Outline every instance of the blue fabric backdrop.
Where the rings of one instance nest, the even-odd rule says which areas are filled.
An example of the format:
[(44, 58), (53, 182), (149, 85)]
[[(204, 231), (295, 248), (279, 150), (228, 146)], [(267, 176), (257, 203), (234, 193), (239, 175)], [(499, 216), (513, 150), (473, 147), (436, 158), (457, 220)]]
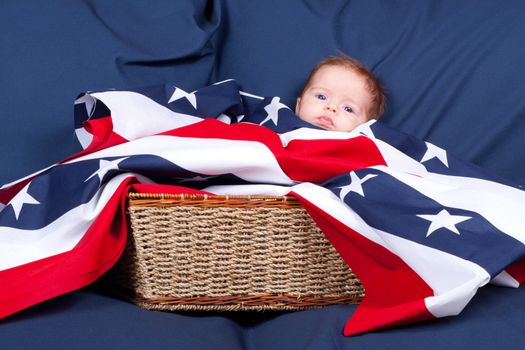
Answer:
[[(499, 1), (493, 0), (419, 0), (288, 1), (196, 0), (124, 0), (113, 2), (103, 0), (67, 1), (7, 0), (0, 2), (0, 74), (1, 80), (0, 183), (9, 182), (56, 162), (79, 150), (73, 131), (73, 101), (80, 91), (173, 83), (190, 91), (225, 78), (235, 78), (246, 91), (261, 95), (279, 95), (291, 106), (311, 67), (326, 55), (344, 52), (366, 63), (387, 87), (389, 102), (384, 122), (435, 144), (504, 178), (525, 185), (525, 158), (521, 154), (525, 144), (525, 77), (520, 66), (525, 62), (525, 2), (518, 0)], [(421, 348), (422, 344), (435, 349), (493, 348), (497, 345), (507, 349), (524, 347), (522, 317), (525, 291), (490, 287), (482, 290), (461, 317), (350, 338), (341, 337), (342, 326), (354, 306), (338, 306), (320, 310), (274, 315), (186, 315), (149, 312), (89, 289), (60, 297), (0, 322), (2, 348), (136, 348), (324, 349), (339, 348), (379, 349)]]

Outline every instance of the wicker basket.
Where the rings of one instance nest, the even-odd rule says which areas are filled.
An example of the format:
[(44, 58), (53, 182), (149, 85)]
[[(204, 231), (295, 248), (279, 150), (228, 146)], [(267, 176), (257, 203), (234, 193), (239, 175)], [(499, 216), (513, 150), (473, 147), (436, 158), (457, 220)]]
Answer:
[(146, 309), (169, 310), (237, 311), (242, 310), (295, 310), (344, 303), (358, 303), (365, 294), (360, 282), (340, 257), (297, 200), (290, 196), (221, 196), (138, 194), (130, 193), (128, 207), (130, 230), (128, 242), (122, 257), (113, 270), (111, 278), (120, 294)]

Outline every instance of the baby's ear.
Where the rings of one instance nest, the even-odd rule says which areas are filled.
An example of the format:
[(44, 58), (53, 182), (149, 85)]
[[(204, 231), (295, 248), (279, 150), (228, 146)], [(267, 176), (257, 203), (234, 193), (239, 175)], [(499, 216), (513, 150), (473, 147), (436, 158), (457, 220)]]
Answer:
[(296, 101), (295, 112), (297, 113), (300, 103), (301, 99), (299, 96)]

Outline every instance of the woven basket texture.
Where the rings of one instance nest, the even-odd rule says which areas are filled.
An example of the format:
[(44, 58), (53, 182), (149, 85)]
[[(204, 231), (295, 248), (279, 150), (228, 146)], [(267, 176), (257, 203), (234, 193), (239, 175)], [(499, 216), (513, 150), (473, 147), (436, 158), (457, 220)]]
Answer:
[(358, 303), (364, 295), (364, 290), (360, 282), (344, 262), (304, 209), (293, 197), (274, 197), (264, 200), (248, 198), (230, 198), (170, 200), (143, 195), (138, 199), (137, 195), (129, 201), (128, 211), (130, 228), (126, 247), (122, 257), (111, 273), (114, 286), (121, 294), (147, 309), (170, 310), (236, 311), (245, 310), (296, 310), (342, 303)]

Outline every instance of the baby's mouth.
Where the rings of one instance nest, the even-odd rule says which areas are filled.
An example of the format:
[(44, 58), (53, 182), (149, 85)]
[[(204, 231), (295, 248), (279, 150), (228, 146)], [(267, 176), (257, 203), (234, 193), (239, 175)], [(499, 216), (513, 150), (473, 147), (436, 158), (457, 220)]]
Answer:
[(330, 129), (334, 127), (334, 125), (333, 120), (329, 117), (325, 116), (321, 116), (317, 118), (317, 119), (319, 126), (326, 129)]

